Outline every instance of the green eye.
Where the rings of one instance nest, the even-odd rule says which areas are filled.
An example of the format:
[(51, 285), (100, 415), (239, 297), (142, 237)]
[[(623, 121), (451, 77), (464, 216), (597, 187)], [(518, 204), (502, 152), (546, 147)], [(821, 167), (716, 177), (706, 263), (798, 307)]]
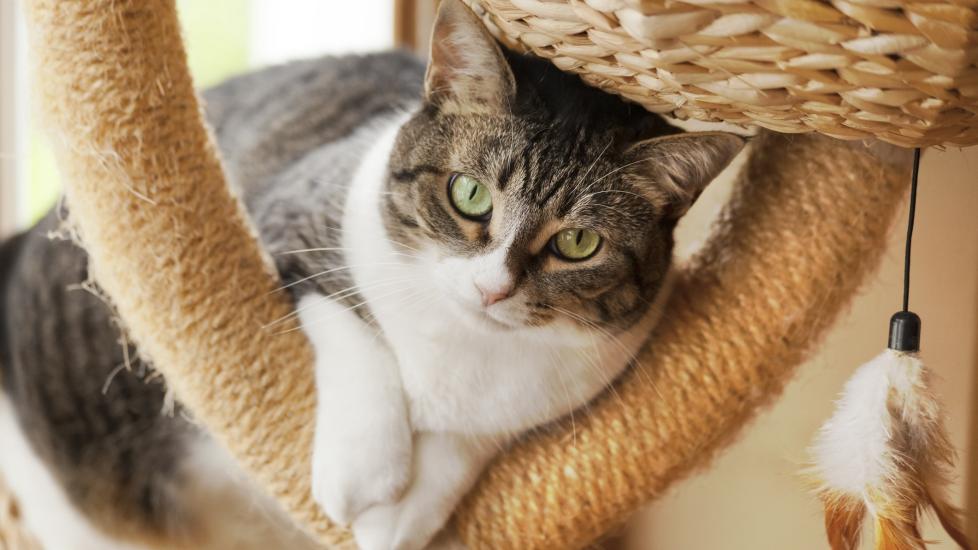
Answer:
[(467, 218), (479, 221), (487, 220), (492, 210), (492, 199), (489, 189), (483, 184), (471, 176), (456, 173), (449, 182), (449, 195), (453, 205), (461, 215)]
[(551, 241), (554, 252), (560, 257), (567, 260), (576, 261), (588, 259), (596, 253), (601, 243), (601, 237), (593, 230), (582, 228), (572, 228), (563, 230), (554, 235)]

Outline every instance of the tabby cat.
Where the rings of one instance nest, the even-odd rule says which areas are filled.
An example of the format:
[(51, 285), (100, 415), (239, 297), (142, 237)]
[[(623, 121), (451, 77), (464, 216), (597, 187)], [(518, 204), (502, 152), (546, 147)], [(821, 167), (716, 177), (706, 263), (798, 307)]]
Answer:
[[(503, 51), (459, 0), (443, 0), (437, 16), (427, 71), (416, 58), (397, 52), (299, 62), (244, 75), (204, 93), (207, 112), (230, 175), (297, 305), (298, 316), (315, 349), (318, 404), (312, 469), (313, 497), (332, 520), (349, 526), (365, 550), (459, 545), (450, 532), (439, 534), (458, 502), (490, 459), (518, 435), (587, 403), (625, 369), (657, 319), (657, 303), (665, 294), (676, 224), (702, 190), (742, 147), (742, 138), (722, 133), (682, 133), (658, 116), (591, 88), (542, 60)], [(70, 242), (48, 238), (66, 212), (55, 210), (28, 232), (7, 241), (0, 250), (0, 432), (2, 473), (22, 502), (24, 520), (48, 548), (315, 548), (177, 405), (169, 406), (164, 387), (120, 333), (107, 307), (87, 289), (86, 254)]]

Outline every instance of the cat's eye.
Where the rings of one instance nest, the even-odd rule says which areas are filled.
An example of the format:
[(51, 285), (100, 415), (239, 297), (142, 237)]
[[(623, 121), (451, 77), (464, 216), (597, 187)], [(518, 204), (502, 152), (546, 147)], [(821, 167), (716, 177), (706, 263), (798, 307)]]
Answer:
[(487, 221), (492, 211), (492, 198), (489, 188), (474, 178), (464, 174), (454, 174), (449, 182), (449, 197), (454, 208), (464, 217), (478, 221)]
[(601, 243), (601, 238), (594, 230), (583, 228), (562, 229), (551, 238), (551, 246), (554, 253), (563, 259), (571, 261), (581, 261), (592, 257), (597, 251)]

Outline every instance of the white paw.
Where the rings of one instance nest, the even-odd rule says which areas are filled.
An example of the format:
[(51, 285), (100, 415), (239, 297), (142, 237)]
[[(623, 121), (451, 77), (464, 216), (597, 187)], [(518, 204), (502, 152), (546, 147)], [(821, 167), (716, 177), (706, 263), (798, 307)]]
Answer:
[(353, 525), (353, 534), (358, 546), (362, 550), (394, 550), (398, 516), (398, 507), (394, 505), (383, 505), (369, 508), (357, 517)]
[(353, 522), (361, 512), (373, 506), (394, 502), (401, 494), (409, 481), (411, 472), (411, 432), (405, 419), (388, 418), (382, 427), (374, 423), (337, 426), (336, 421), (350, 420), (346, 419), (321, 420), (317, 425), (312, 468), (312, 489), (314, 499), (333, 522), (346, 526)]
[(371, 507), (360, 514), (352, 525), (353, 533), (359, 547), (363, 550), (465, 550), (464, 546), (455, 534), (454, 529), (446, 529), (438, 533), (444, 522), (437, 513), (428, 514), (429, 510), (423, 511), (412, 509), (408, 497), (396, 503)]

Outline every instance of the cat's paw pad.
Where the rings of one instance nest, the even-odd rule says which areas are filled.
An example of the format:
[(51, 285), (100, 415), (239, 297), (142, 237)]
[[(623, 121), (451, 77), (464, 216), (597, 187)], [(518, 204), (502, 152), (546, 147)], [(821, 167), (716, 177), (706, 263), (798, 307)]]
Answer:
[(389, 433), (387, 438), (378, 438), (366, 432), (355, 438), (321, 436), (317, 434), (313, 459), (312, 478), (312, 491), (314, 499), (333, 522), (346, 526), (353, 522), (361, 512), (372, 506), (393, 502), (400, 496), (410, 479), (411, 457), (411, 441), (409, 431), (404, 434)]

